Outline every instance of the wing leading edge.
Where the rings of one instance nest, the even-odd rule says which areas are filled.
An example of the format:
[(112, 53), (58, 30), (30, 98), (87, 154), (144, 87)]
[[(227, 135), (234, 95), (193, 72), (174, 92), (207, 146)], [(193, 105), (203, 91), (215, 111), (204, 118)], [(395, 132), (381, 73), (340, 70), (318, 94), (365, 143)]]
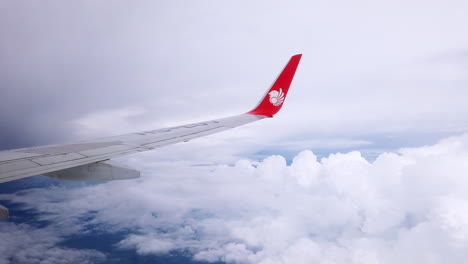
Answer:
[(106, 161), (110, 159), (124, 155), (145, 151), (164, 146), (216, 133), (266, 118), (273, 117), (282, 107), (301, 57), (301, 53), (292, 57), (272, 86), (267, 92), (256, 108), (244, 114), (202, 122), (174, 127), (153, 130), (78, 142), (71, 144), (27, 148), (4, 151), (0, 151), (0, 183), (41, 174), (66, 180), (109, 180), (135, 178), (139, 177), (139, 172), (131, 169), (120, 167)]

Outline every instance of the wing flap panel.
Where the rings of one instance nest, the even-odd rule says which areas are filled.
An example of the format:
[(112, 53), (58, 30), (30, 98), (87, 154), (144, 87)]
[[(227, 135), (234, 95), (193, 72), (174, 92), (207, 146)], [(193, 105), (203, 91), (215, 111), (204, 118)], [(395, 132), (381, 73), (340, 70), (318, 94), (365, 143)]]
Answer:
[(0, 162), (5, 161), (11, 161), (17, 159), (23, 159), (31, 157), (40, 156), (43, 154), (26, 153), (17, 151), (0, 151)]
[(87, 157), (78, 153), (67, 153), (69, 154), (54, 155), (32, 159), (32, 161), (42, 166), (47, 165), (59, 163), (67, 161), (75, 160), (85, 158)]
[(128, 150), (136, 148), (134, 147), (136, 146), (119, 145), (121, 144), (117, 145), (109, 146), (108, 147), (92, 149), (84, 151), (80, 151), (79, 153), (88, 157), (92, 157), (102, 155), (108, 154), (125, 151)]
[(87, 150), (91, 150), (99, 148), (103, 148), (109, 146), (113, 146), (122, 142), (110, 141), (100, 141), (98, 142), (82, 143), (78, 143), (63, 145), (59, 145), (40, 147), (36, 147), (28, 149), (22, 149), (21, 152), (28, 153), (44, 154), (55, 155), (70, 153), (86, 151)]
[(29, 160), (18, 160), (9, 162), (1, 163), (0, 166), (0, 175), (5, 173), (27, 169), (39, 167), (39, 165)]

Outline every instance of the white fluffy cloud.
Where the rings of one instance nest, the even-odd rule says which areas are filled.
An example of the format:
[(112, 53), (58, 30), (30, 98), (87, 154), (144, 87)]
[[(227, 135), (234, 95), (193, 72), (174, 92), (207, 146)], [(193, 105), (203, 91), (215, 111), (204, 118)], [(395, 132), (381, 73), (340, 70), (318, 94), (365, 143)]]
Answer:
[[(135, 156), (127, 161), (136, 167), (143, 168), (143, 177), (137, 180), (112, 182), (80, 188), (57, 188), (28, 190), (18, 194), (1, 195), (0, 199), (7, 199), (38, 210), (41, 214), (40, 219), (51, 221), (57, 230), (67, 229), (71, 226), (79, 226), (84, 233), (94, 230), (113, 232), (124, 229), (132, 231), (115, 246), (125, 249), (134, 249), (140, 254), (165, 254), (172, 250), (189, 250), (197, 260), (245, 263), (461, 263), (468, 258), (468, 193), (468, 135), (445, 139), (432, 146), (402, 149), (397, 153), (383, 153), (370, 163), (357, 152), (332, 154), (320, 160), (308, 149), (298, 154), (289, 165), (282, 156), (271, 156), (262, 161), (240, 160), (234, 165), (191, 166), (183, 163), (169, 163), (153, 161), (151, 153)], [(86, 214), (88, 220), (82, 222)]]

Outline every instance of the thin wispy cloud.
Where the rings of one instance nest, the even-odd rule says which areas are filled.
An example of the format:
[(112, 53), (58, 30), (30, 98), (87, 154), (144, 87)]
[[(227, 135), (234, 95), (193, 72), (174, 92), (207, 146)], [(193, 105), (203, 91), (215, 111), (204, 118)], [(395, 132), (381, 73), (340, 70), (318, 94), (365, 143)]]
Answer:
[(67, 263), (97, 263), (106, 260), (106, 255), (92, 249), (81, 249), (69, 248), (59, 244), (65, 240), (65, 235), (69, 235), (51, 227), (39, 228), (25, 224), (6, 223), (2, 222), (0, 226), (1, 239), (0, 240), (0, 263), (4, 264), (13, 263), (23, 263), (27, 264), (44, 263), (56, 264)]

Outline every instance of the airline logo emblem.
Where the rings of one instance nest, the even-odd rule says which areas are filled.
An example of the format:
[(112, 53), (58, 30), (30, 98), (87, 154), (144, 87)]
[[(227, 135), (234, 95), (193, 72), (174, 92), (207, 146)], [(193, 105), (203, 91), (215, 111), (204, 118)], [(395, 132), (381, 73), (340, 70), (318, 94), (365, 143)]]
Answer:
[(280, 106), (284, 101), (284, 94), (281, 88), (280, 87), (279, 91), (275, 90), (273, 90), (267, 94), (271, 97), (269, 99), (270, 103), (274, 105), (275, 106)]

